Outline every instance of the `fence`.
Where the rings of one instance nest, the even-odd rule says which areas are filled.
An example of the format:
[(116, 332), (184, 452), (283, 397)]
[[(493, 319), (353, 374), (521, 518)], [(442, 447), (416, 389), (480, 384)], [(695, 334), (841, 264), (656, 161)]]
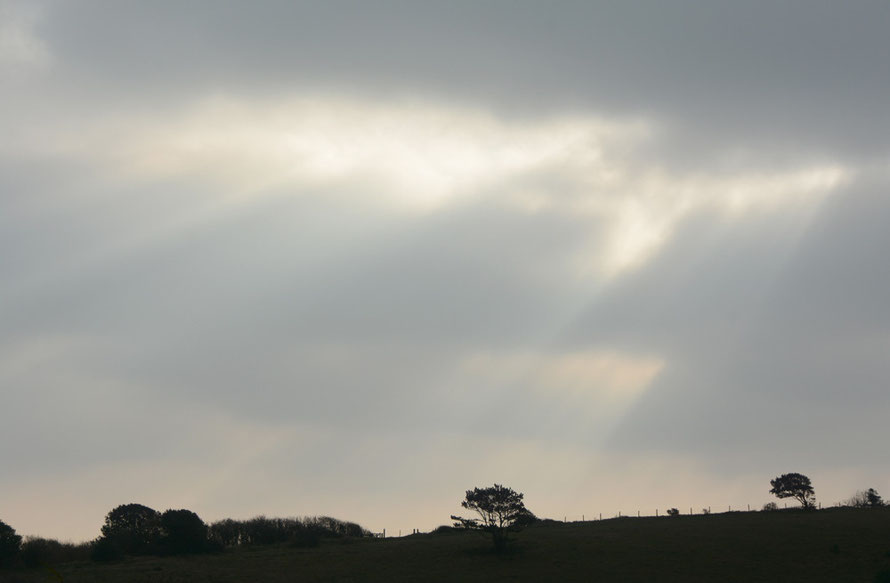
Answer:
[[(653, 514), (642, 514), (641, 509), (627, 514), (620, 510), (616, 513), (606, 513), (605, 518), (603, 513), (593, 513), (589, 515), (582, 513), (579, 520), (577, 514), (572, 515), (564, 514), (563, 522), (567, 524), (569, 515), (573, 517), (572, 522), (583, 522), (605, 520), (620, 518), (652, 518), (670, 516), (668, 511), (674, 508), (655, 508)], [(697, 513), (694, 507), (689, 507), (688, 515), (709, 515), (713, 513), (752, 512), (761, 511), (763, 507), (753, 507), (749, 504), (736, 507), (727, 504), (726, 510), (712, 510), (712, 506), (702, 507)], [(393, 538), (424, 533), (419, 529), (414, 528), (411, 532), (398, 530), (396, 534), (391, 533), (388, 538)], [(387, 531), (385, 527), (380, 533), (371, 533), (374, 538), (387, 538)], [(821, 503), (817, 503), (817, 507), (820, 511), (823, 507)], [(784, 502), (783, 509), (788, 509), (788, 503)], [(684, 514), (684, 512), (678, 510), (678, 514)], [(841, 506), (841, 502), (834, 505)]]
[[(626, 513), (622, 511), (615, 513), (606, 513), (605, 519), (603, 513), (581, 514), (580, 522), (594, 521), (599, 520), (621, 518), (643, 518), (662, 517), (670, 515), (669, 510), (674, 510), (674, 508), (655, 508), (653, 514), (644, 514), (639, 510), (630, 513)], [(713, 513), (724, 512), (745, 512), (760, 511), (762, 507), (753, 507), (749, 504), (736, 507), (727, 504), (726, 510), (713, 510)], [(694, 507), (689, 507), (687, 515), (708, 515), (712, 514), (712, 506), (703, 507), (697, 512)], [(578, 515), (573, 515), (573, 522), (579, 522)], [(568, 515), (563, 515), (563, 522), (568, 522)], [(822, 504), (818, 502), (817, 508), (822, 510)], [(788, 509), (787, 501), (782, 509)], [(684, 514), (683, 510), (677, 509), (679, 514)], [(591, 517), (588, 521), (587, 516)]]

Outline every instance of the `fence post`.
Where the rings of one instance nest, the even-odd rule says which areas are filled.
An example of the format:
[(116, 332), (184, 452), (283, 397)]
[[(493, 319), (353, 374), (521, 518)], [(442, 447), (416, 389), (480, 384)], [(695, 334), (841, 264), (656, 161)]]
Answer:
[(655, 516), (657, 517), (659, 516), (657, 507), (655, 511)]
[(603, 514), (599, 513), (599, 520), (602, 520), (602, 515)]
[(383, 532), (383, 536), (382, 538), (386, 539), (386, 530), (384, 527)]

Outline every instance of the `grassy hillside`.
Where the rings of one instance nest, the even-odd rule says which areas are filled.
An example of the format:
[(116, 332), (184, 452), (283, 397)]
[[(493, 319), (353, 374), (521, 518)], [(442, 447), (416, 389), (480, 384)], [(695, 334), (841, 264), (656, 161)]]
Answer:
[[(112, 564), (79, 563), (60, 566), (56, 569), (66, 583), (159, 582), (282, 582), (305, 581), (358, 582), (395, 581), (515, 581), (685, 582), (787, 582), (866, 583), (874, 581), (877, 573), (890, 567), (890, 509), (874, 510), (839, 509), (816, 512), (767, 512), (652, 518), (631, 518), (582, 523), (538, 525), (519, 533), (510, 553), (498, 556), (488, 552), (488, 541), (475, 533), (458, 532), (436, 535), (419, 535), (397, 539), (363, 539), (326, 542), (317, 548), (261, 547), (216, 555), (175, 558), (135, 558)], [(0, 573), (13, 583), (59, 581), (47, 569)]]

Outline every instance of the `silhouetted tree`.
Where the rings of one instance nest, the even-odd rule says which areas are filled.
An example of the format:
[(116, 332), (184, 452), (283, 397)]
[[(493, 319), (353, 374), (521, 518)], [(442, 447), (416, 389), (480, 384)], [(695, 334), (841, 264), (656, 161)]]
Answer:
[(476, 488), (466, 491), (465, 500), (461, 503), (462, 507), (476, 512), (480, 518), (467, 518), (456, 516), (450, 516), (455, 522), (454, 526), (486, 532), (491, 534), (495, 549), (500, 551), (505, 548), (508, 538), (509, 531), (518, 529), (522, 520), (530, 514), (523, 504), (523, 494), (516, 492), (510, 488), (495, 483), (492, 487), (482, 488)]
[(245, 521), (226, 519), (210, 524), (208, 537), (215, 546), (223, 548), (227, 547), (285, 543), (299, 547), (316, 546), (321, 538), (360, 537), (372, 536), (370, 532), (354, 522), (349, 522), (325, 516), (297, 518), (269, 518), (261, 515)]
[(241, 544), (241, 522), (229, 518), (212, 523), (209, 527), (209, 538), (216, 544), (224, 548), (233, 547)]
[[(104, 539), (114, 544), (123, 554), (147, 554), (156, 551), (161, 532), (160, 523), (160, 513), (144, 505), (132, 503), (119, 506), (108, 513), (101, 531)], [(103, 543), (106, 547), (108, 543)]]
[(677, 508), (671, 508), (666, 511), (666, 512), (668, 516), (674, 517), (679, 516), (680, 512)]
[(13, 563), (17, 558), (21, 547), (22, 539), (13, 528), (0, 520), (0, 566), (7, 566)]
[(165, 553), (176, 554), (199, 553), (207, 550), (208, 536), (208, 530), (207, 526), (196, 513), (184, 509), (179, 510), (167, 510), (160, 517), (160, 542)]
[(844, 505), (860, 508), (875, 508), (885, 506), (882, 498), (875, 489), (870, 488), (866, 491), (858, 491), (849, 499), (845, 501)]
[(780, 476), (770, 481), (772, 487), (769, 492), (781, 499), (788, 498), (793, 498), (799, 501), (804, 509), (809, 509), (813, 508), (815, 504), (814, 491), (810, 480), (807, 476), (797, 473), (788, 473)]

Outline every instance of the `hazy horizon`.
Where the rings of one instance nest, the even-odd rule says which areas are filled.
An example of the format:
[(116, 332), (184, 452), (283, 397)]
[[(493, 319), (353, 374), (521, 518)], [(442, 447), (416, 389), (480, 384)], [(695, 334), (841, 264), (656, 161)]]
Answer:
[(97, 536), (106, 512), (122, 503), (194, 510), (207, 522), (228, 517), (330, 515), (391, 533), (449, 523), (467, 489), (499, 482), (525, 494), (526, 506), (539, 516), (571, 519), (670, 508), (758, 508), (770, 500), (769, 479), (796, 471), (811, 477), (819, 502), (830, 505), (870, 487), (889, 494), (890, 262), (890, 3), (868, 1), (711, 2), (483, 1), (172, 2), (0, 0), (0, 518), (22, 534), (84, 541)]

